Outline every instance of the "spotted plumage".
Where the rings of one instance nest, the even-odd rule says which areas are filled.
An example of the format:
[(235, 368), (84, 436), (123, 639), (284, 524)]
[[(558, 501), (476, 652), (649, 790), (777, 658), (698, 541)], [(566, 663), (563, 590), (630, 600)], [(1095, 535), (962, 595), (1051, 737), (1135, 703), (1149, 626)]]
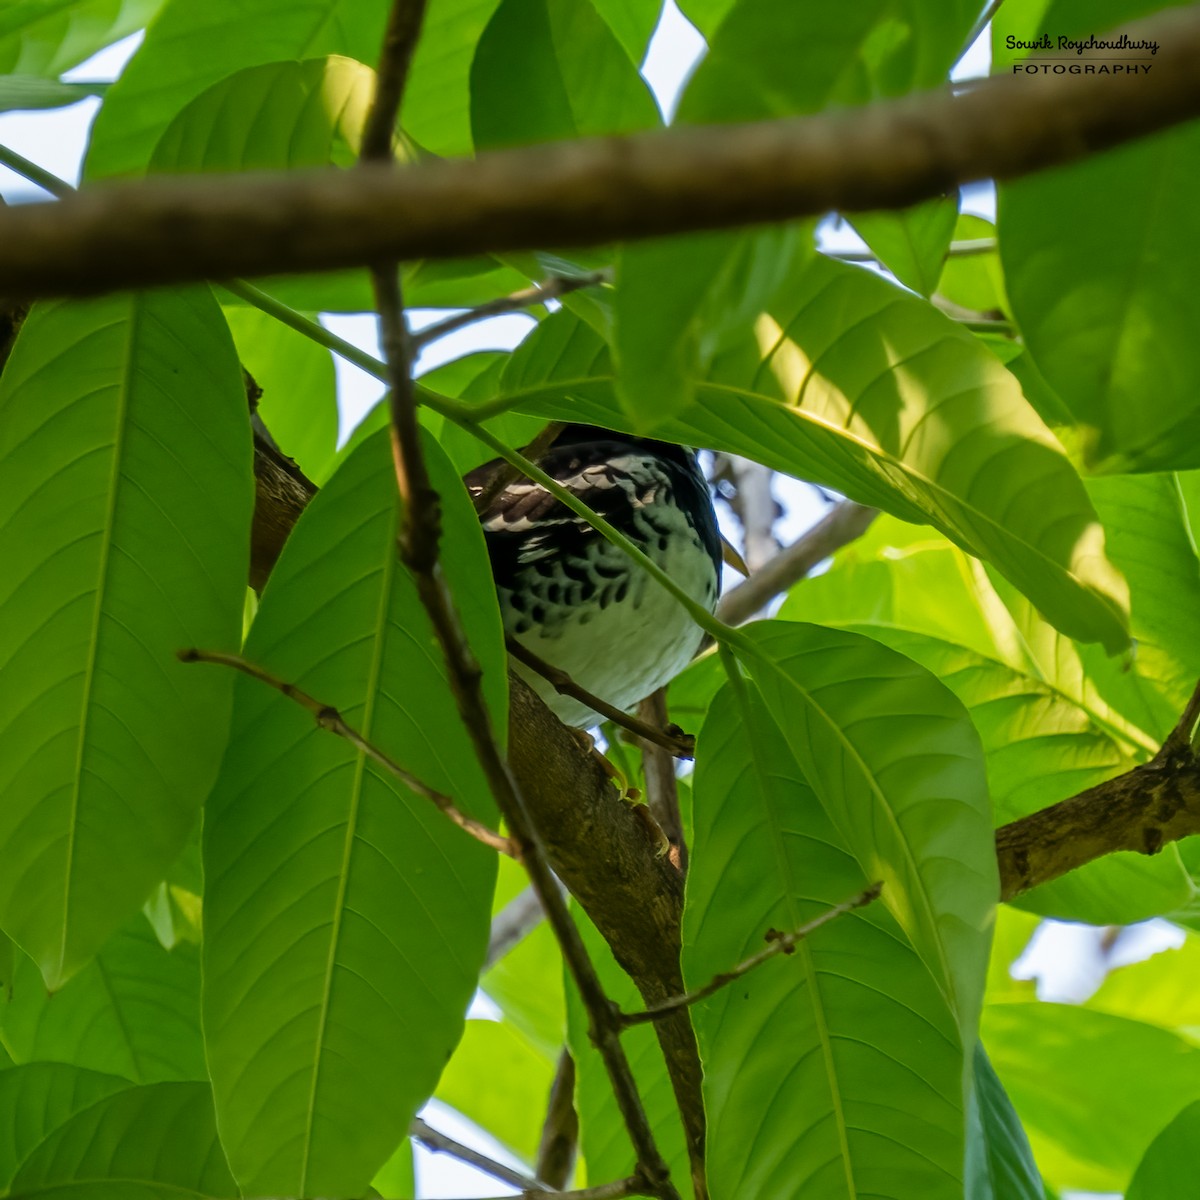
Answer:
[[(523, 479), (508, 486), (481, 516), (507, 633), (541, 658), (569, 674), (582, 688), (626, 710), (677, 674), (698, 649), (702, 634), (680, 604), (627, 556), (538, 484)], [(709, 491), (692, 452), (675, 445), (613, 433), (592, 426), (568, 426), (538, 463), (547, 473), (623, 532), (703, 606), (713, 609), (719, 593), (721, 549)], [(564, 722), (584, 727), (598, 720), (590, 708), (560, 694), (525, 667), (517, 668)], [(492, 462), (467, 476), (468, 487), (478, 496), (497, 466)]]

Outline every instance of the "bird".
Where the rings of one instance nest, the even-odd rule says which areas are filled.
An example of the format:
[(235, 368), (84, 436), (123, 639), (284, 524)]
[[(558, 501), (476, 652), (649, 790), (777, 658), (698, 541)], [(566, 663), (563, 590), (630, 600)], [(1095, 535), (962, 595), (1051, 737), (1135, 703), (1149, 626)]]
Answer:
[[(586, 691), (625, 712), (669, 681), (695, 656), (704, 634), (680, 603), (631, 558), (534, 480), (516, 479), (486, 501), (480, 516), (507, 637), (571, 679)], [(722, 546), (710, 492), (694, 451), (683, 446), (582, 424), (567, 424), (537, 460), (541, 469), (626, 535), (696, 601), (712, 612), (720, 593)], [(590, 705), (561, 693), (541, 675), (519, 661), (513, 665), (564, 724), (584, 729), (603, 719)], [(469, 471), (464, 480), (477, 505), (503, 463), (498, 459)]]

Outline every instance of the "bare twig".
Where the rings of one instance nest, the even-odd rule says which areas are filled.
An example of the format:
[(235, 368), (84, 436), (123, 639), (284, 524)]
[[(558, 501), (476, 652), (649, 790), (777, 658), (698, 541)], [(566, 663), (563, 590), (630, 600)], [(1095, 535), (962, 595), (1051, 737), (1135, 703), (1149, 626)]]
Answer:
[[(646, 1186), (645, 1181), (638, 1176), (632, 1176), (625, 1179), (591, 1187), (563, 1192), (537, 1189), (527, 1189), (511, 1200), (538, 1200), (542, 1197), (553, 1197), (557, 1200), (622, 1200), (626, 1197), (652, 1194), (644, 1190)], [(478, 1200), (497, 1200), (493, 1196)]]
[(157, 179), (92, 188), (54, 204), (17, 206), (0, 212), (0, 292), (16, 298), (88, 294), (158, 284), (343, 268), (373, 262), (588, 245), (823, 214), (905, 207), (967, 182), (988, 178), (1008, 180), (1130, 141), (1200, 115), (1200, 10), (1188, 6), (1167, 10), (1110, 34), (1159, 42), (1151, 72), (1120, 80), (1096, 74), (1012, 74), (986, 80), (960, 96), (935, 91), (860, 108), (753, 125), (688, 128), (487, 153), (472, 160), (439, 160), (395, 170), (378, 164), (352, 172), (300, 171), (248, 177)]
[(461, 811), (450, 798), (430, 787), (397, 763), (345, 722), (338, 710), (317, 700), (303, 690), (239, 656), (228, 653), (189, 648), (177, 652), (177, 658), (186, 663), (207, 663), (231, 667), (274, 688), (310, 712), (319, 727), (341, 737), (367, 757), (381, 766), (410, 790), (428, 800), (468, 834), (489, 847), (511, 857), (517, 856), (513, 842)]
[[(682, 874), (686, 874), (688, 857), (679, 804), (677, 781), (673, 756), (667, 749), (647, 739), (641, 739), (642, 760), (647, 802), (651, 814), (671, 845), (670, 857)], [(641, 702), (639, 713), (640, 721), (652, 728), (662, 729), (670, 725), (665, 688), (661, 688)]]
[(554, 1191), (539, 1180), (500, 1163), (429, 1126), (424, 1120), (418, 1117), (414, 1119), (409, 1129), (409, 1134), (412, 1139), (434, 1153), (443, 1153), (464, 1162), (489, 1175), (527, 1194), (538, 1195), (550, 1194)]
[(772, 487), (774, 472), (768, 467), (738, 455), (722, 453), (715, 456), (714, 479), (722, 479), (733, 491), (726, 499), (741, 524), (744, 562), (752, 573), (778, 554), (780, 547), (773, 531), (775, 522), (782, 511), (773, 494)]
[[(508, 487), (520, 477), (520, 470), (510, 463), (499, 460), (494, 463), (493, 472), (474, 497), (475, 511), (482, 515), (488, 512), (494, 502)], [(531, 441), (522, 450), (522, 454), (534, 461), (539, 460), (553, 444), (555, 440), (566, 427), (566, 422), (552, 421), (547, 423)]]
[(883, 884), (878, 881), (854, 897), (830, 909), (799, 929), (786, 933), (768, 933), (767, 937), (770, 943), (766, 949), (738, 964), (730, 970), (717, 975), (701, 988), (668, 999), (644, 1010), (620, 1014), (622, 1023), (628, 1026), (659, 1020), (706, 998), (779, 954), (791, 954), (797, 943), (825, 925), (853, 910), (873, 902), (881, 893)]
[(391, 9), (376, 74), (375, 91), (363, 130), (360, 153), (360, 161), (391, 162), (393, 155), (393, 138), (411, 62), (420, 35), (427, 0), (396, 0)]
[(988, 26), (1004, 0), (990, 0), (974, 24), (964, 40), (959, 54), (954, 63), (956, 68)]
[(578, 1141), (579, 1121), (574, 1101), (576, 1071), (573, 1056), (565, 1047), (561, 1052), (549, 1098), (536, 1160), (536, 1175), (553, 1187), (563, 1188), (570, 1180), (575, 1161)]
[(532, 888), (526, 888), (515, 897), (498, 913), (493, 917), (485, 961), (482, 969), (484, 973), (510, 952), (541, 923), (545, 915), (542, 905)]
[(743, 582), (732, 589), (722, 599), (716, 612), (719, 619), (731, 625), (741, 624), (758, 612), (775, 596), (785, 591), (833, 553), (861, 536), (877, 514), (877, 510), (847, 500), (840, 503), (799, 539), (768, 562)]
[(631, 715), (582, 688), (567, 673), (548, 663), (510, 636), (505, 642), (511, 655), (550, 683), (557, 692), (586, 704), (606, 719), (626, 729), (640, 738), (662, 747), (676, 757), (694, 758), (695, 741), (693, 736), (664, 727), (657, 727), (647, 721)]
[[(390, 386), (389, 406), (394, 465), (403, 511), (400, 541), (401, 557), (411, 573), (443, 654), (455, 703), (490, 789), (516, 841), (532, 885), (547, 914), (588, 1013), (590, 1033), (601, 1054), (648, 1193), (664, 1200), (680, 1200), (668, 1167), (659, 1150), (620, 1039), (615, 1007), (606, 994), (548, 865), (538, 832), (531, 822), (525, 801), (500, 751), (480, 685), (482, 673), (463, 632), (453, 600), (439, 569), (440, 501), (429, 480), (422, 449), (411, 370), (412, 356), (397, 268), (391, 263), (374, 267), (371, 271)], [(385, 96), (392, 109), (388, 137), (402, 89), (403, 71), (386, 61), (393, 57), (407, 64), (419, 26), (424, 0), (396, 0), (380, 74), (397, 73), (401, 82)], [(416, 10), (416, 18), (400, 14), (408, 2)], [(408, 40), (391, 34), (392, 28), (408, 31)], [(375, 107), (383, 107), (385, 94), (381, 86)], [(379, 124), (373, 111), (367, 125)]]
[[(946, 253), (947, 258), (976, 256), (996, 251), (998, 243), (994, 236), (974, 239), (965, 239), (951, 243)], [(880, 263), (879, 257), (869, 250), (833, 250), (827, 249), (823, 251), (830, 257), (842, 261), (864, 263)]]
[(540, 305), (581, 289), (606, 283), (611, 280), (611, 271), (598, 270), (581, 276), (552, 275), (544, 282), (468, 309), (430, 325), (412, 335), (413, 346), (419, 349), (453, 332), (483, 320)]

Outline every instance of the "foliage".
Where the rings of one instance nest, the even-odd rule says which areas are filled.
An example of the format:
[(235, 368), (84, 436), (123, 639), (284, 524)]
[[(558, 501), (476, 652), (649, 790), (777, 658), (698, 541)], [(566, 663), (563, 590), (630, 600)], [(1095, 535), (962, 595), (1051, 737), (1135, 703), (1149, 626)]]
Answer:
[[(810, 223), (544, 256), (509, 256), (404, 266), (409, 301), (451, 310), (486, 303), (555, 272), (613, 267), (609, 286), (566, 295), (513, 353), (466, 356), (426, 377), (426, 452), (443, 504), (442, 566), (478, 659), (495, 728), (507, 728), (506, 656), (483, 541), (459, 474), (486, 458), (470, 420), (519, 447), (549, 419), (581, 420), (747, 457), (884, 511), (870, 533), (675, 684), (673, 715), (698, 736), (684, 930), (683, 977), (692, 988), (878, 879), (884, 895), (696, 1006), (714, 1200), (1025, 1200), (1085, 1187), (1154, 1200), (1192, 1187), (1200, 1096), (1194, 933), (1180, 950), (1115, 972), (1087, 1005), (1045, 1004), (1008, 972), (1041, 916), (1113, 926), (1164, 916), (1194, 928), (1200, 854), (1186, 841), (1153, 858), (1112, 854), (998, 908), (993, 830), (1130, 769), (1156, 753), (1200, 676), (1200, 348), (1194, 264), (1199, 129), (1194, 125), (1001, 188), (995, 227), (952, 196), (906, 211), (852, 219), (883, 271), (837, 260)], [(243, 654), (338, 710), (413, 774), (489, 825), (497, 819), (411, 572), (394, 554), (401, 507), (380, 412), (341, 451), (330, 339), (278, 323), (282, 301), (311, 314), (369, 307), (365, 271), (265, 282), (269, 313), (216, 286), (34, 306), (0, 376), (0, 1189), (23, 1196), (332, 1195), (405, 1194), (410, 1121), (435, 1094), (533, 1171), (545, 1093), (564, 1045), (576, 1056), (582, 1182), (626, 1176), (634, 1161), (579, 998), (544, 927), (481, 977), (490, 920), (521, 881), (414, 792), (260, 681), (176, 660), (182, 647)], [(53, 107), (100, 95), (84, 177), (353, 165), (389, 4), (369, 0), (14, 0), (0, 17), (0, 109)], [(404, 159), (651, 128), (664, 119), (639, 70), (659, 14), (658, 0), (432, 0), (396, 135)], [(946, 79), (983, 4), (918, 0), (790, 7), (777, 0), (680, 0), (711, 49), (684, 88), (678, 120), (695, 123), (791, 116), (935, 86)], [(260, 416), (322, 490), (300, 519), (257, 606), (244, 589), (255, 483), (242, 363), (263, 391)], [(690, 1176), (670, 1081), (649, 1025), (625, 1035), (652, 1122), (681, 1189)], [(1081, 3), (1011, 2), (993, 34), (1070, 33), (1098, 16)], [(146, 39), (111, 88), (78, 85), (61, 74), (143, 25)], [(587, 917), (577, 914), (611, 996), (628, 1010), (640, 999)], [(1144, 12), (1138, 0), (1109, 0), (1103, 26)], [(465, 1020), (478, 985), (499, 1018)]]

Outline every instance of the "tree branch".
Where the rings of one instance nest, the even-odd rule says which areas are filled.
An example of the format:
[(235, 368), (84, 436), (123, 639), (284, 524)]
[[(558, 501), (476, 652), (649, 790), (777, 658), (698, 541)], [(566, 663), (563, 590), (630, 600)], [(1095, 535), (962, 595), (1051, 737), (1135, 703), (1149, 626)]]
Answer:
[(492, 920), (487, 951), (482, 973), (486, 972), (513, 949), (540, 924), (546, 914), (533, 888), (526, 888), (509, 902)]
[(841, 502), (799, 539), (767, 562), (747, 579), (726, 593), (717, 607), (717, 617), (728, 624), (737, 625), (748, 620), (771, 600), (811, 572), (817, 565), (836, 551), (861, 536), (876, 516), (877, 510), (847, 500)]
[(189, 648), (177, 651), (177, 658), (186, 663), (206, 663), (231, 667), (274, 688), (310, 712), (319, 727), (345, 739), (360, 752), (381, 766), (411, 791), (429, 800), (466, 833), (490, 848), (514, 858), (516, 852), (512, 841), (461, 811), (450, 798), (430, 787), (397, 763), (347, 723), (336, 708), (322, 703), (294, 685), (239, 656), (228, 653)]
[(1160, 43), (1149, 73), (1135, 76), (1022, 74), (991, 78), (957, 96), (943, 90), (859, 109), (743, 126), (688, 128), (482, 154), (474, 160), (446, 160), (405, 167), (365, 166), (352, 172), (308, 172), (179, 181), (157, 179), (92, 188), (54, 204), (25, 205), (0, 212), (0, 292), (15, 297), (92, 294), (127, 287), (350, 267), (375, 262), (597, 244), (823, 214), (832, 208), (847, 213), (904, 207), (982, 178), (1011, 179), (1143, 136), (1200, 115), (1200, 12), (1189, 6), (1166, 11), (1115, 32)]
[(579, 1120), (574, 1101), (576, 1072), (574, 1060), (568, 1048), (564, 1048), (560, 1055), (548, 1102), (547, 1112), (539, 1143), (536, 1162), (536, 1174), (552, 1187), (561, 1188), (569, 1182), (574, 1166), (578, 1142)]
[(702, 987), (676, 996), (644, 1010), (620, 1014), (622, 1023), (627, 1026), (660, 1020), (705, 999), (779, 954), (791, 954), (796, 944), (823, 926), (853, 910), (871, 903), (881, 894), (882, 882), (872, 885), (854, 897), (833, 907), (798, 929), (787, 933), (769, 931), (766, 936), (770, 944), (765, 949), (736, 965), (728, 971), (719, 974)]
[[(670, 856), (674, 866), (686, 877), (688, 861), (688, 849), (684, 835), (673, 752), (650, 739), (641, 739), (643, 776), (645, 780), (647, 804), (651, 814), (671, 845)], [(669, 723), (666, 688), (660, 688), (642, 701), (638, 711), (641, 722), (658, 729), (665, 728)], [(694, 737), (688, 735), (694, 749)]]
[(527, 1194), (538, 1195), (550, 1194), (553, 1190), (544, 1188), (540, 1181), (500, 1163), (429, 1126), (425, 1121), (418, 1117), (414, 1119), (409, 1129), (409, 1136), (431, 1152), (447, 1154)]

